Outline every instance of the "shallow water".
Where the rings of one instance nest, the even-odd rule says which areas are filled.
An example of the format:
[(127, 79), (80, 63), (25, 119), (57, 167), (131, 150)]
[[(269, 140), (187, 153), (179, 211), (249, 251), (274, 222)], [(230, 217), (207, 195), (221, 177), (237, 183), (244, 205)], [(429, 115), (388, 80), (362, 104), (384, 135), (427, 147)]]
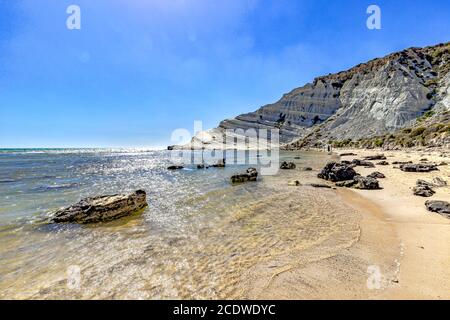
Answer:
[[(100, 150), (9, 150), (0, 152), (0, 298), (66, 298), (101, 299), (240, 298), (245, 297), (244, 274), (259, 264), (275, 259), (279, 256), (327, 245), (332, 241), (337, 246), (354, 241), (357, 225), (346, 210), (337, 210), (333, 204), (338, 197), (331, 191), (314, 189), (307, 187), (288, 187), (286, 182), (294, 177), (303, 181), (314, 180), (317, 172), (284, 171), (275, 176), (262, 177), (258, 182), (232, 186), (229, 182), (229, 176), (248, 167), (241, 165), (229, 165), (225, 168), (212, 168), (205, 170), (188, 169), (168, 172), (169, 154), (163, 151)], [(143, 212), (117, 221), (98, 225), (49, 224), (44, 221), (54, 209), (70, 205), (87, 196), (128, 192), (144, 188), (148, 194), (149, 207)], [(321, 153), (282, 153), (281, 158), (296, 162), (298, 167), (309, 166), (319, 170), (329, 158)], [(68, 284), (68, 270), (74, 267), (80, 270), (81, 279), (75, 288)]]

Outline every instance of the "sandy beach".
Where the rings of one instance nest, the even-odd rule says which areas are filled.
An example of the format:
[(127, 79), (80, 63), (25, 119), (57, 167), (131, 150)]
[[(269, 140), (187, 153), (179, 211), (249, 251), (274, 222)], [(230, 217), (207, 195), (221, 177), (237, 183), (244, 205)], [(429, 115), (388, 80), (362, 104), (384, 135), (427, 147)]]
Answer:
[[(330, 199), (337, 196), (336, 202), (333, 207), (323, 207), (323, 212), (340, 212), (353, 209), (352, 215), (357, 219), (358, 230), (347, 230), (346, 234), (358, 234), (353, 240), (341, 241), (344, 234), (336, 233), (333, 238), (321, 243), (319, 250), (304, 250), (297, 255), (293, 252), (264, 264), (256, 266), (246, 273), (243, 283), (248, 286), (244, 297), (254, 299), (450, 299), (450, 220), (437, 214), (428, 212), (424, 204), (426, 200), (432, 199), (450, 201), (449, 187), (438, 188), (436, 194), (430, 198), (414, 196), (412, 191), (417, 179), (431, 180), (434, 176), (449, 179), (449, 166), (439, 166), (440, 171), (428, 173), (406, 173), (391, 164), (370, 169), (357, 167), (356, 171), (364, 176), (378, 170), (385, 175), (386, 179), (379, 179), (383, 190), (359, 190), (342, 188), (334, 189), (320, 189), (321, 194)], [(358, 155), (340, 158), (346, 160), (382, 153), (386, 155), (389, 162), (400, 161), (412, 161), (417, 164), (424, 156), (431, 162), (440, 162), (449, 160), (437, 153), (420, 153), (400, 151), (384, 152), (373, 150), (338, 150), (336, 154), (352, 152)], [(318, 179), (314, 181), (311, 175), (311, 181), (324, 183)]]
[[(391, 164), (387, 166), (378, 166), (374, 169), (358, 167), (356, 172), (366, 175), (374, 171), (379, 171), (385, 175), (386, 179), (380, 179), (380, 183), (383, 189), (378, 191), (356, 190), (351, 190), (373, 203), (375, 207), (371, 208), (359, 209), (375, 212), (380, 220), (393, 231), (396, 242), (390, 245), (400, 246), (401, 253), (398, 262), (399, 268), (397, 278), (398, 282), (379, 294), (375, 294), (374, 298), (399, 299), (450, 299), (450, 293), (450, 232), (450, 220), (427, 210), (424, 204), (427, 199), (450, 201), (449, 187), (435, 188), (436, 194), (430, 198), (425, 198), (413, 195), (412, 189), (419, 178), (430, 181), (435, 177), (440, 177), (448, 181), (450, 176), (450, 166), (440, 166), (438, 171), (427, 173), (413, 173), (400, 171), (395, 165)], [(339, 150), (339, 153), (354, 152), (357, 156), (342, 157), (346, 160), (382, 153), (387, 157), (387, 161), (391, 163), (395, 161), (411, 161), (416, 163), (425, 158), (430, 162), (435, 163), (448, 162), (448, 158), (440, 152), (355, 150)], [(368, 224), (362, 223), (362, 234), (369, 228)], [(389, 247), (385, 247), (381, 252), (389, 251)], [(380, 242), (386, 240), (379, 238)]]

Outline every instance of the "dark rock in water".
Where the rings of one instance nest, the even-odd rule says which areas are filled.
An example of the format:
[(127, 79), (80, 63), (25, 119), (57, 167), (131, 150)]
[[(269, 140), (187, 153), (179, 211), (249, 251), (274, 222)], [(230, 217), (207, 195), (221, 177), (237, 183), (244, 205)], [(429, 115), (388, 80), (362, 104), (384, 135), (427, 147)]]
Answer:
[(448, 218), (450, 218), (450, 203), (443, 201), (436, 201), (428, 200), (430, 201), (426, 201), (425, 205), (429, 211), (438, 213)]
[(232, 183), (243, 183), (249, 181), (257, 181), (258, 172), (257, 171), (255, 168), (250, 168), (246, 170), (246, 173), (238, 174), (232, 176), (231, 179)]
[(374, 168), (375, 166), (374, 164), (368, 161), (358, 159), (354, 159), (353, 161), (352, 159), (352, 165), (355, 166), (362, 166), (366, 168)]
[(219, 160), (216, 164), (214, 164), (211, 166), (217, 168), (222, 168), (226, 166), (226, 159), (221, 159), (223, 160)]
[(57, 223), (65, 223), (69, 222), (86, 224), (87, 223), (94, 223), (114, 220), (122, 217), (127, 216), (144, 208), (148, 205), (146, 199), (146, 192), (142, 190), (139, 190), (127, 195), (113, 195), (85, 198), (78, 203), (70, 207), (57, 211), (54, 215), (51, 221)]
[(411, 161), (396, 161), (391, 163), (394, 165), (399, 165), (410, 164), (414, 163)]
[(349, 180), (347, 181), (341, 181), (336, 183), (336, 186), (339, 187), (343, 187), (350, 188), (354, 186), (357, 182), (358, 181), (353, 180)]
[(369, 177), (366, 177), (358, 176), (353, 179), (357, 182), (356, 183), (353, 187), (357, 189), (368, 190), (375, 190), (380, 189), (379, 183), (377, 179)]
[(340, 153), (340, 157), (351, 156), (357, 156), (357, 154), (353, 153), (342, 153), (341, 155)]
[(352, 180), (356, 175), (356, 173), (354, 169), (350, 166), (345, 164), (333, 162), (331, 162), (326, 165), (318, 175), (319, 178), (332, 181), (333, 182)]
[(404, 164), (400, 166), (400, 169), (405, 172), (424, 172), (437, 171), (438, 169), (436, 165), (434, 164)]
[(381, 155), (377, 155), (364, 157), (364, 160), (385, 160), (387, 159), (385, 155), (383, 154), (379, 154)]
[(168, 145), (167, 150), (170, 151), (174, 150), (174, 147), (176, 146), (169, 146)]
[(381, 161), (375, 164), (383, 166), (389, 165), (389, 162), (385, 161)]
[(435, 192), (430, 186), (426, 185), (419, 185), (413, 188), (413, 194), (417, 196), (428, 197), (434, 196)]
[(384, 174), (379, 172), (374, 172), (369, 175), (368, 176), (368, 177), (373, 178), (379, 179), (382, 178), (380, 179), (386, 178)]
[(204, 164), (199, 164), (198, 166), (197, 164), (197, 169), (207, 169), (210, 167)]
[(0, 179), (0, 183), (12, 183), (16, 181), (12, 179)]
[(177, 165), (172, 165), (174, 166), (170, 166), (166, 169), (171, 170), (179, 170), (184, 168), (183, 166)]
[(287, 162), (285, 161), (281, 163), (280, 168), (280, 169), (287, 170), (292, 170), (296, 168), (296, 167), (295, 163), (291, 162)]

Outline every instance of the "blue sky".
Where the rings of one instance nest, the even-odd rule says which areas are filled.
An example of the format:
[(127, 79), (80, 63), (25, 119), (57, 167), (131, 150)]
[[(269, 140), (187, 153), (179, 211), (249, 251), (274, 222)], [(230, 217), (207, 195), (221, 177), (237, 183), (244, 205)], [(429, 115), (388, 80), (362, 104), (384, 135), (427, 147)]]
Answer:
[[(0, 0), (0, 147), (150, 147), (170, 144), (170, 133), (177, 128), (193, 129), (193, 120), (202, 120), (205, 128), (215, 127), (223, 119), (256, 109), (262, 105), (278, 100), (282, 94), (311, 81), (314, 77), (343, 70), (370, 59), (412, 46), (424, 46), (450, 41), (450, 1), (441, 1), (287, 0), (95, 0)], [(366, 9), (371, 4), (378, 4), (382, 11), (382, 30), (366, 29)], [(67, 30), (66, 25), (66, 9), (71, 3), (81, 7), (81, 30)]]

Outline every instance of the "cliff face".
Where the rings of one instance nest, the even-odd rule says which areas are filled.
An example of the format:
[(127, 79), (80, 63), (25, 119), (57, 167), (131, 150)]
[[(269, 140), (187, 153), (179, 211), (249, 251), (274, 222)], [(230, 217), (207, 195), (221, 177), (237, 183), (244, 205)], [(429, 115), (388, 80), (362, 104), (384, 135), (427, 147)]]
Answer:
[(450, 43), (425, 48), (412, 48), (361, 64), (347, 71), (317, 78), (313, 82), (284, 95), (278, 102), (263, 107), (258, 110), (220, 123), (219, 129), (276, 128), (280, 129), (280, 141), (292, 147), (297, 147), (349, 139), (356, 140), (395, 132), (403, 128), (411, 126), (426, 112), (433, 109), (442, 110), (449, 108)]

